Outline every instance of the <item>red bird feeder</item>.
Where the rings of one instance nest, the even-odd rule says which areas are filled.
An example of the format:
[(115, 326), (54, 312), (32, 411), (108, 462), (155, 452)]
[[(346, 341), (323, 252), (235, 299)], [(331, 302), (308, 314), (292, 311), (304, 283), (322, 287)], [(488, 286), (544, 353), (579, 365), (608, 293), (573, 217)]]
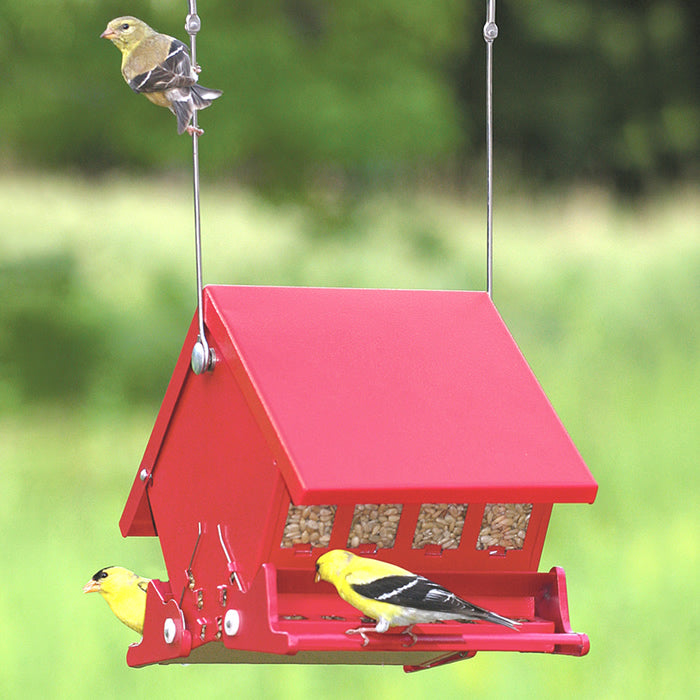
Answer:
[[(198, 336), (197, 318), (190, 328), (120, 522), (123, 536), (158, 536), (170, 581), (153, 581), (148, 590), (143, 640), (128, 649), (129, 666), (173, 662), (399, 664), (412, 671), (472, 656), (481, 649), (585, 655), (589, 638), (570, 629), (564, 571), (556, 567), (546, 573), (537, 571), (553, 502), (593, 502), (598, 488), (486, 292), (208, 286), (204, 291), (203, 310), (208, 341), (216, 359), (213, 371), (195, 375), (190, 366), (190, 352)], [(331, 584), (314, 582), (315, 560), (335, 547), (378, 558), (425, 575), (479, 606), (522, 621), (518, 632), (489, 624), (421, 624), (414, 628), (419, 640), (408, 648), (401, 633), (372, 634), (368, 645), (345, 631), (360, 624), (361, 614), (339, 598)]]

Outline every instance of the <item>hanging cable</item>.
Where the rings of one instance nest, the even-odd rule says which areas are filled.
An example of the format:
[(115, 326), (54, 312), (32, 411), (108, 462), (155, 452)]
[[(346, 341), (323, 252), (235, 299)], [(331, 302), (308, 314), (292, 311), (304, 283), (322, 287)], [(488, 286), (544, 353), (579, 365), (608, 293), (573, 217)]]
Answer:
[[(198, 322), (198, 339), (192, 350), (191, 363), (192, 369), (197, 375), (214, 368), (215, 356), (206, 339), (204, 326), (203, 291), (201, 232), (200, 201), (199, 160), (198, 139), (202, 132), (198, 127), (197, 109), (192, 114), (193, 172), (194, 214), (197, 294)], [(188, 0), (189, 11), (185, 23), (185, 28), (191, 39), (191, 59), (193, 70), (199, 72), (196, 56), (196, 35), (201, 27), (201, 22), (197, 13), (196, 0)]]
[(496, 0), (487, 0), (487, 16), (483, 31), (483, 36), (486, 43), (486, 145), (487, 167), (487, 257), (486, 290), (490, 298), (493, 299), (493, 43), (498, 35), (498, 28), (496, 24)]

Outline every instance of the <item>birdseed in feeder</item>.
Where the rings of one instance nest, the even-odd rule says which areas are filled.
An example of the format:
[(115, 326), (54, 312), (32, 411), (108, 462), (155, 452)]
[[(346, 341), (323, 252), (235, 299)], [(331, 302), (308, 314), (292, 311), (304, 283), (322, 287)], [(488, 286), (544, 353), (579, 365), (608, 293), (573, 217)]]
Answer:
[(281, 542), (281, 548), (290, 548), (298, 544), (310, 544), (314, 547), (327, 547), (329, 543), (337, 506), (333, 505), (320, 505), (298, 506), (290, 504)]
[(477, 542), (477, 549), (482, 550), (495, 546), (502, 547), (507, 550), (522, 549), (523, 547), (532, 508), (532, 504), (512, 503), (490, 503), (485, 506), (484, 514)]
[(356, 548), (360, 545), (369, 543), (376, 544), (378, 548), (392, 548), (394, 544), (402, 509), (402, 504), (356, 504), (347, 543), (348, 548)]
[(412, 549), (420, 549), (429, 544), (439, 545), (443, 549), (458, 549), (467, 511), (467, 504), (426, 503), (421, 506), (412, 545)]

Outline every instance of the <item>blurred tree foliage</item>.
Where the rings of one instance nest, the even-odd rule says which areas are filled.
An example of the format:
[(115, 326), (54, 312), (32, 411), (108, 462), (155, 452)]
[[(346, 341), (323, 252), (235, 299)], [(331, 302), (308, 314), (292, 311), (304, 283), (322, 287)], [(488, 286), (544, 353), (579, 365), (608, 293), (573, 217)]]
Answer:
[[(148, 333), (134, 327), (134, 319), (119, 307), (97, 307), (81, 273), (80, 263), (75, 254), (67, 251), (54, 251), (34, 256), (0, 262), (0, 297), (5, 301), (0, 307), (0, 401), (41, 402), (67, 400), (80, 403), (93, 398), (97, 392), (117, 400), (122, 398), (134, 403), (156, 401), (161, 397), (182, 341), (183, 319), (187, 322), (192, 314), (190, 289), (184, 288), (178, 276), (161, 272), (149, 280), (148, 303), (142, 304), (141, 311), (147, 318)], [(108, 392), (101, 391), (104, 386), (110, 387)]]
[(5, 302), (0, 307), (0, 359), (3, 392), (13, 385), (23, 400), (40, 400), (55, 399), (71, 396), (78, 400), (83, 399), (90, 386), (93, 376), (105, 360), (106, 340), (104, 321), (91, 312), (80, 290), (77, 263), (70, 254), (54, 253), (14, 262), (3, 262), (0, 266), (0, 293)]
[[(319, 182), (364, 184), (390, 177), (455, 177), (481, 155), (483, 139), (484, 45), (481, 35), (486, 2), (459, 0), (256, 0), (252, 2), (201, 0), (197, 6), (204, 25), (197, 44), (203, 84), (223, 89), (226, 95), (201, 117), (201, 125), (213, 135), (202, 143), (203, 166), (210, 175), (231, 175), (262, 187), (302, 188)], [(595, 178), (614, 180), (623, 191), (637, 192), (649, 181), (696, 175), (700, 138), (699, 75), (700, 4), (695, 0), (502, 0), (498, 5), (499, 39), (495, 43), (496, 137), (498, 152), (516, 172), (545, 180)], [(163, 169), (181, 168), (187, 139), (176, 139), (174, 118), (132, 94), (119, 76), (119, 52), (98, 37), (109, 19), (130, 11), (160, 30), (187, 40), (183, 27), (188, 2), (157, 0), (45, 0), (41, 4), (0, 0), (0, 101), (0, 154), (6, 162), (42, 166), (77, 166), (91, 172), (114, 168)]]

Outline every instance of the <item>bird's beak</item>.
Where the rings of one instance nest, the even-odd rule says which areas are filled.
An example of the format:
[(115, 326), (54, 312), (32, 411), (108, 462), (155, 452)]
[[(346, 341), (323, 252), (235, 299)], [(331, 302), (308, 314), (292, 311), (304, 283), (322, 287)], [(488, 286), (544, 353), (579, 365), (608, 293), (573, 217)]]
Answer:
[(112, 29), (108, 27), (100, 36), (100, 38), (110, 39), (110, 40), (116, 37), (116, 32)]
[(92, 579), (83, 587), (83, 593), (96, 592), (100, 590), (100, 586), (98, 582)]
[(317, 571), (314, 579), (315, 583), (318, 583), (321, 579), (320, 572)]

